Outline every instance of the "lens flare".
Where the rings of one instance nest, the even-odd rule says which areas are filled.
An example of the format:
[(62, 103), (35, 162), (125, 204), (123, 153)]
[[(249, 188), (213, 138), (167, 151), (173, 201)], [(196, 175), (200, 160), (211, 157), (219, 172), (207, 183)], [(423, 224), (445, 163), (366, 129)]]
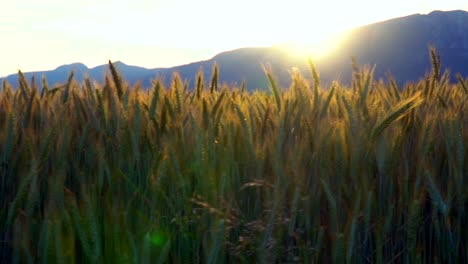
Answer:
[(154, 231), (156, 232), (149, 233), (147, 234), (147, 238), (153, 246), (158, 247), (163, 247), (166, 243), (168, 240), (168, 239), (167, 235), (163, 232), (159, 231)]

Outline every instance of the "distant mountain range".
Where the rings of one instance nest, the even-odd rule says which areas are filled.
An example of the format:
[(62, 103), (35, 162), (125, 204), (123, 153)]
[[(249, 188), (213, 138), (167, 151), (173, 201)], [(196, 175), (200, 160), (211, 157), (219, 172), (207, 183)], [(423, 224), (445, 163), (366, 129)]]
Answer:
[[(441, 58), (443, 67), (451, 70), (452, 73), (460, 73), (464, 76), (468, 76), (468, 12), (462, 11), (434, 11), (427, 15), (418, 14), (389, 20), (357, 28), (351, 31), (350, 37), (345, 40), (335, 52), (324, 59), (315, 61), (323, 81), (327, 83), (335, 79), (349, 83), (351, 76), (351, 56), (355, 56), (359, 64), (376, 65), (375, 79), (385, 78), (388, 72), (400, 83), (420, 80), (431, 67), (428, 52), (428, 45), (435, 46)], [(261, 64), (270, 66), (281, 85), (288, 85), (290, 80), (290, 71), (294, 66), (308, 75), (307, 58), (300, 58), (292, 56), (283, 49), (278, 47), (268, 48), (243, 48), (218, 54), (211, 59), (169, 68), (159, 68), (149, 69), (141, 67), (127, 65), (121, 62), (113, 63), (123, 75), (126, 81), (132, 84), (140, 81), (144, 87), (150, 87), (152, 80), (159, 76), (167, 83), (171, 80), (172, 72), (179, 72), (182, 78), (191, 82), (192, 86), (197, 72), (202, 68), (206, 80), (210, 79), (212, 67), (216, 63), (219, 67), (220, 82), (225, 82), (229, 84), (246, 82), (248, 89), (267, 89), (268, 85)], [(71, 70), (75, 71), (75, 78), (80, 81), (86, 76), (99, 81), (103, 81), (104, 77), (109, 71), (107, 63), (91, 69), (80, 63), (59, 66), (56, 70), (25, 73), (26, 78), (45, 76), (50, 84), (65, 82)], [(14, 85), (18, 82), (17, 73), (6, 77), (7, 81)]]

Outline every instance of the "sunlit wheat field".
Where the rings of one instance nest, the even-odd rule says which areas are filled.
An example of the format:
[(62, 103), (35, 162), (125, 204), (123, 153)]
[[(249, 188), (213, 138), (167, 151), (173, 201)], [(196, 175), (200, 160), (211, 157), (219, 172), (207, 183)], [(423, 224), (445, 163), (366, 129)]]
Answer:
[(60, 85), (48, 84), (46, 79), (26, 80), (21, 74), (17, 84), (3, 83), (0, 94), (0, 263), (356, 263), (468, 263), (468, 161), (468, 80), (458, 75), (458, 82), (450, 82), (450, 74), (444, 70), (434, 49), (428, 54), (433, 68), (418, 82), (400, 86), (392, 79), (373, 80), (373, 68), (352, 63), (353, 81), (348, 85), (337, 82), (322, 85), (319, 74), (310, 60), (310, 73), (291, 72), (292, 82), (289, 87), (278, 87), (274, 72), (266, 69), (265, 76), (270, 82), (270, 92), (246, 91), (245, 85), (237, 87), (220, 83), (216, 66), (210, 80), (204, 80), (201, 72), (190, 83), (175, 73), (169, 88), (156, 78), (152, 87), (130, 86), (110, 62), (106, 82), (98, 83), (88, 79), (81, 83), (75, 81), (71, 72), (67, 83)]

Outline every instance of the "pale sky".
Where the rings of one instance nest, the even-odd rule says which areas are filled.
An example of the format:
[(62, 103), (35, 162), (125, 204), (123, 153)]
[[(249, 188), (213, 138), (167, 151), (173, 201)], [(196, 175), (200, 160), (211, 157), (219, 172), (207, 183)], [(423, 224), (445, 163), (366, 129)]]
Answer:
[(323, 1), (303, 0), (239, 0), (233, 1), (217, 0), (84, 0), (77, 1), (57, 0), (5, 0), (0, 5), (0, 76), (15, 73), (19, 69), (24, 71), (49, 70), (64, 64), (83, 62), (89, 67), (105, 64), (109, 59), (149, 68), (173, 66), (210, 58), (220, 52), (244, 47), (270, 46), (291, 42), (309, 44), (314, 44), (334, 33), (355, 27), (397, 17), (418, 13), (426, 14), (434, 10), (468, 10), (468, 1), (464, 0), (389, 0), (385, 1), (369, 0), (327, 0)]

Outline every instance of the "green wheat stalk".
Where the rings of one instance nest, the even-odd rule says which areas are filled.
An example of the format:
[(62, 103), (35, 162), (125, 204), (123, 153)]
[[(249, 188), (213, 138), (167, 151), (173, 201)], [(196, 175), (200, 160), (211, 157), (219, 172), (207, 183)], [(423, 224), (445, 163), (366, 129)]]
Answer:
[(373, 128), (371, 133), (370, 138), (374, 140), (391, 124), (396, 121), (402, 118), (412, 110), (421, 105), (424, 100), (421, 97), (419, 93), (412, 97), (400, 103), (389, 113), (379, 122)]

